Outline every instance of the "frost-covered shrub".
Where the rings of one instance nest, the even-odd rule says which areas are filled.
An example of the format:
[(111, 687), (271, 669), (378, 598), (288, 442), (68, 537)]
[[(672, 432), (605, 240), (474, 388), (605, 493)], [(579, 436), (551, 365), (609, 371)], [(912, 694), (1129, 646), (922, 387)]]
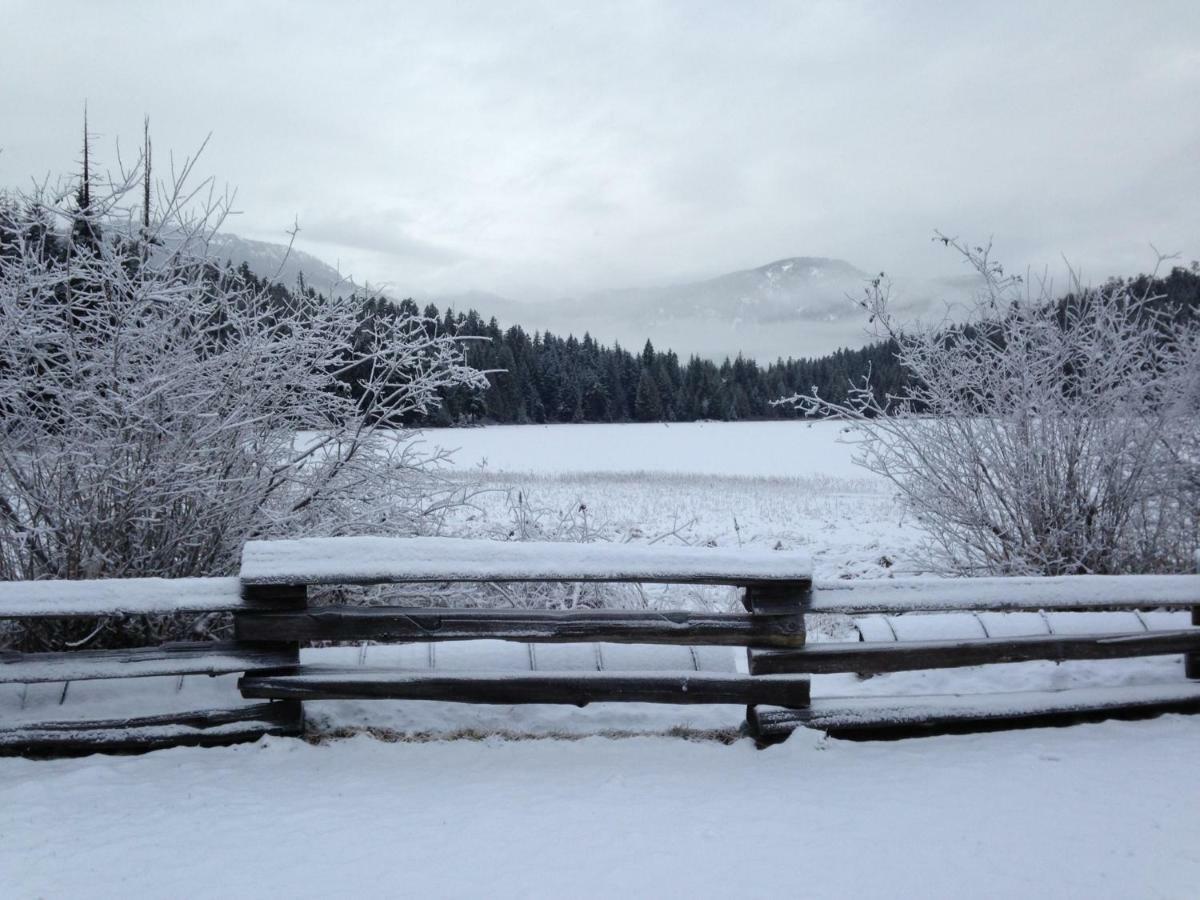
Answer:
[(1072, 276), (1070, 292), (1057, 300), (1046, 279), (1032, 287), (1023, 279), (1006, 275), (984, 249), (942, 238), (974, 267), (984, 286), (975, 300), (940, 323), (902, 324), (894, 320), (884, 279), (871, 283), (862, 304), (882, 333), (895, 339), (910, 385), (902, 394), (878, 402), (866, 380), (855, 386), (847, 403), (834, 403), (815, 395), (790, 398), (808, 411), (850, 419), (862, 464), (892, 483), (929, 534), (934, 565), (959, 573), (1066, 574), (1187, 569), (1198, 538), (1200, 391), (1200, 344), (1194, 319), (1174, 316), (1155, 298), (1120, 281), (1089, 289)]
[(235, 570), (241, 546), (248, 538), (319, 533), (413, 533), (427, 530), (451, 496), (400, 424), (411, 413), (432, 408), (442, 387), (483, 385), (482, 375), (465, 365), (457, 342), (413, 316), (363, 316), (363, 300), (269, 290), (215, 265), (206, 248), (227, 210), (224, 202), (207, 202), (197, 213), (183, 177), (159, 191), (160, 203), (151, 209), (138, 170), (121, 177), (102, 191), (87, 183), (75, 194), (46, 187), (0, 197), (0, 579), (215, 575)]

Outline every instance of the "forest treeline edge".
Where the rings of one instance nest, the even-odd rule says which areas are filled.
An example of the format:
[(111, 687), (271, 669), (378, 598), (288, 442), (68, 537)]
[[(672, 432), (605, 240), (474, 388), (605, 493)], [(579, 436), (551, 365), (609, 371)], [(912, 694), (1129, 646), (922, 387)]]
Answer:
[[(441, 427), (480, 424), (531, 424), (779, 420), (805, 417), (793, 404), (774, 404), (781, 398), (814, 392), (837, 403), (843, 401), (851, 384), (868, 375), (879, 400), (904, 391), (906, 372), (896, 361), (896, 346), (893, 340), (876, 341), (858, 349), (843, 348), (821, 357), (780, 359), (764, 364), (741, 355), (718, 362), (695, 355), (684, 361), (671, 349), (657, 349), (649, 340), (637, 351), (602, 343), (586, 333), (580, 338), (537, 331), (530, 333), (517, 323), (503, 328), (494, 317), (486, 320), (473, 308), (464, 312), (375, 295), (361, 299), (364, 328), (377, 316), (421, 316), (431, 328), (463, 338), (467, 364), (488, 373), (488, 386), (483, 392), (461, 387), (444, 392), (440, 405), (404, 424)], [(1148, 285), (1172, 315), (1191, 316), (1200, 311), (1200, 264), (1174, 268), (1164, 277), (1139, 276), (1129, 281), (1140, 290)], [(280, 284), (268, 284), (242, 264), (237, 275), (288, 300), (293, 291)], [(301, 283), (295, 291), (312, 292)]]

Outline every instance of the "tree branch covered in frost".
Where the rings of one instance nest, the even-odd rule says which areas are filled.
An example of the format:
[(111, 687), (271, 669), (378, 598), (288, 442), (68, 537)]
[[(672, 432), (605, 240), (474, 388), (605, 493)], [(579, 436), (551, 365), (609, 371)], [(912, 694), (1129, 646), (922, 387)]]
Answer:
[(902, 395), (878, 401), (867, 377), (853, 386), (847, 403), (834, 403), (814, 394), (787, 399), (809, 413), (844, 417), (852, 422), (861, 464), (892, 482), (927, 531), (936, 564), (956, 572), (1065, 574), (1184, 569), (1197, 541), (1200, 404), (1200, 340), (1195, 323), (1174, 323), (1157, 298), (1116, 281), (1099, 288), (1085, 287), (1071, 271), (1068, 294), (1057, 300), (1049, 279), (1028, 280), (1006, 274), (986, 247), (975, 247), (939, 235), (939, 239), (962, 255), (983, 281), (976, 300), (937, 323), (902, 324), (894, 319), (886, 280), (873, 280), (860, 303), (880, 332), (898, 342), (898, 360), (910, 375), (910, 385)]
[(285, 296), (248, 284), (210, 259), (207, 246), (228, 211), (229, 198), (214, 195), (209, 182), (189, 187), (192, 160), (157, 190), (157, 208), (144, 208), (144, 156), (126, 173), (77, 193), (44, 185), (0, 198), (0, 579), (210, 575), (232, 572), (245, 539), (287, 534), (418, 533), (429, 529), (453, 491), (435, 475), (436, 454), (423, 453), (399, 423), (436, 405), (439, 390), (458, 385), (483, 387), (484, 377), (464, 363), (459, 343), (416, 316), (362, 316), (362, 298), (325, 297), (301, 291)]

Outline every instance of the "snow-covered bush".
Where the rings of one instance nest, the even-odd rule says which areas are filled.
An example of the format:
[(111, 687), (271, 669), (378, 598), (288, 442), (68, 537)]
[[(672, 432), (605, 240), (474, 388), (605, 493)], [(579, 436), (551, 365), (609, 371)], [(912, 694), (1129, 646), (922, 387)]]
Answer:
[(865, 378), (840, 405), (815, 395), (789, 398), (809, 412), (846, 417), (859, 445), (859, 462), (893, 484), (930, 536), (933, 563), (959, 573), (1064, 574), (1187, 569), (1197, 541), (1200, 404), (1200, 344), (1194, 319), (1177, 319), (1154, 297), (1115, 280), (1099, 288), (1084, 287), (1072, 273), (1069, 293), (1056, 299), (1051, 283), (1010, 276), (990, 258), (989, 249), (940, 238), (970, 262), (984, 285), (975, 300), (937, 324), (899, 323), (892, 315), (887, 284), (881, 277), (867, 288), (862, 305), (882, 334), (894, 338), (910, 384), (902, 394), (878, 402)]
[(267, 289), (221, 267), (208, 255), (208, 243), (228, 211), (228, 198), (214, 198), (208, 186), (186, 187), (192, 164), (160, 187), (153, 207), (144, 161), (112, 179), (102, 190), (85, 179), (79, 190), (45, 186), (0, 197), (0, 579), (208, 575), (230, 573), (247, 538), (315, 534), (428, 532), (451, 495), (409, 432), (395, 427), (409, 415), (436, 406), (439, 388), (485, 385), (482, 375), (464, 364), (459, 343), (416, 316), (364, 316), (363, 300)]

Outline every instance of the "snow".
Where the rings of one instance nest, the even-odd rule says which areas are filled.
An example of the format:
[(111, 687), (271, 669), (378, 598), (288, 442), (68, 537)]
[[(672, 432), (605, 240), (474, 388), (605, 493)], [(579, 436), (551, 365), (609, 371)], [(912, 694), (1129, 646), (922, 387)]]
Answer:
[(297, 583), (322, 584), (403, 581), (538, 581), (579, 580), (666, 582), (701, 582), (713, 584), (806, 580), (812, 577), (812, 562), (806, 553), (679, 546), (648, 546), (610, 543), (536, 543), (440, 538), (335, 537), (246, 543), (243, 553), (241, 577), (248, 584)]
[(861, 640), (878, 642), (971, 639), (1073, 634), (1084, 635), (1127, 633), (1134, 634), (1150, 631), (1175, 631), (1189, 628), (1190, 614), (1180, 611), (1161, 611), (1148, 613), (1120, 612), (1081, 612), (945, 613), (857, 616), (852, 620)]
[(744, 740), (730, 745), (665, 738), (387, 743), (363, 736), (316, 746), (284, 738), (224, 749), (172, 749), (138, 757), (93, 757), (60, 761), (0, 760), (0, 863), (6, 897), (81, 897), (382, 896), (481, 897), (748, 896), (883, 897), (1193, 897), (1200, 878), (1200, 789), (1195, 774), (1200, 718), (1171, 716), (1153, 721), (863, 744), (824, 740), (808, 732), (761, 753)]
[(243, 699), (237, 689), (238, 674), (217, 676), (153, 676), (115, 680), (90, 680), (65, 683), (0, 684), (0, 727), (5, 728), (49, 722), (98, 721), (132, 717), (140, 718), (205, 710), (237, 708), (261, 702)]
[(155, 578), (0, 582), (0, 618), (110, 614), (128, 614), (228, 611), (241, 608), (240, 581), (235, 577), (222, 578), (189, 578), (171, 579)]
[(422, 437), (427, 444), (455, 451), (453, 464), (462, 471), (482, 467), (492, 471), (554, 473), (579, 472), (639, 472), (784, 477), (811, 477), (817, 475), (857, 480), (874, 479), (852, 462), (846, 423), (831, 421), (784, 421), (780, 422), (725, 422), (490, 426), (478, 428), (428, 429)]
[[(492, 706), (419, 701), (351, 700), (305, 703), (307, 723), (321, 744), (273, 738), (238, 747), (48, 761), (0, 759), (0, 871), (5, 897), (242, 896), (681, 896), (1030, 897), (1193, 897), (1200, 878), (1200, 789), (1195, 775), (1200, 716), (862, 744), (831, 740), (807, 730), (762, 753), (735, 737), (744, 706), (629, 704)], [(837, 423), (702, 423), (696, 425), (512, 427), (434, 431), (428, 441), (464, 448), (450, 477), (465, 482), (482, 455), (485, 492), (447, 522), (448, 532), (501, 539), (517, 528), (512, 501), (519, 496), (527, 518), (544, 506), (549, 524), (587, 509), (584, 534), (633, 545), (670, 531), (653, 549), (679, 543), (782, 557), (811, 554), (820, 584), (834, 597), (904, 594), (921, 534), (884, 487), (852, 466)], [(1081, 689), (1103, 697), (1195, 692), (1174, 655), (1114, 661), (1040, 662), (889, 674), (862, 680), (851, 673), (812, 678), (813, 702), (829, 708), (889, 704), (912, 711), (935, 696), (976, 707), (1017, 703), (1023, 693)], [(679, 670), (689, 668), (688, 648), (468, 642), (304, 649), (303, 664), (467, 671)], [(0, 687), (0, 723), (75, 721), (240, 706), (235, 676), (183, 676)], [(860, 616), (856, 628), (874, 641), (1187, 628), (1187, 612), (1017, 614)], [(652, 608), (738, 608), (731, 588), (648, 588)], [(744, 651), (699, 647), (691, 665), (700, 671), (745, 672)], [(855, 626), (842, 616), (812, 618), (809, 640), (854, 640)], [(965, 585), (920, 583), (959, 602)], [(1173, 583), (1194, 602), (1192, 580)], [(678, 732), (731, 740), (681, 740)]]
[(901, 578), (862, 582), (835, 580), (817, 582), (811, 609), (815, 612), (842, 612), (913, 611), (981, 607), (992, 609), (1091, 608), (1106, 606), (1132, 606), (1189, 608), (1200, 603), (1200, 575), (1137, 575), (1099, 576), (1079, 575), (1056, 577), (948, 579), (930, 578)]
[(883, 717), (894, 723), (921, 723), (938, 716), (950, 716), (977, 719), (1133, 705), (1153, 705), (1172, 702), (1200, 700), (1200, 683), (1181, 681), (1173, 684), (1148, 684), (1119, 687), (1091, 687), (1045, 691), (994, 692), (982, 694), (919, 695), (901, 698), (847, 697), (816, 699), (812, 704), (813, 718), (823, 726), (850, 725), (863, 720), (870, 721)]

